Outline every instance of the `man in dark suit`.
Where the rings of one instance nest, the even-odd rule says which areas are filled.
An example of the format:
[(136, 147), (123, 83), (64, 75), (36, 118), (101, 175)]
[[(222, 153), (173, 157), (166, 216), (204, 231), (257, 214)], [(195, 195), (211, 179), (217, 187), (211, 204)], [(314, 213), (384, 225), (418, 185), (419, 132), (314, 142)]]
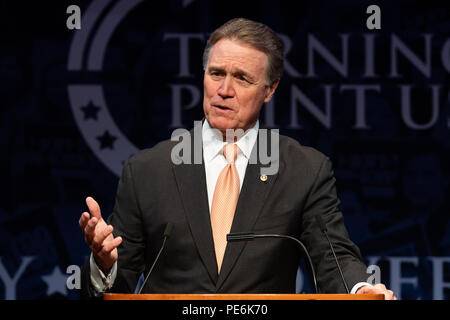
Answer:
[[(344, 288), (329, 246), (316, 221), (316, 216), (320, 215), (324, 221), (349, 286), (355, 293), (382, 293), (389, 299), (396, 297), (381, 284), (373, 286), (365, 282), (368, 276), (358, 249), (349, 238), (340, 212), (330, 160), (318, 151), (301, 145), (291, 138), (276, 135), (278, 144), (263, 144), (258, 119), (262, 105), (270, 101), (279, 83), (283, 67), (282, 44), (274, 32), (265, 25), (244, 19), (234, 19), (223, 25), (210, 36), (204, 54), (204, 108), (205, 118), (199, 130), (184, 134), (184, 139), (192, 139), (191, 147), (200, 141), (201, 148), (192, 153), (188, 160), (201, 159), (200, 163), (189, 161), (179, 164), (180, 157), (186, 160), (186, 154), (178, 157), (174, 153), (177, 143), (171, 140), (162, 142), (151, 149), (142, 151), (126, 162), (119, 183), (114, 211), (106, 222), (102, 219), (99, 204), (89, 196), (86, 200), (90, 213), (84, 211), (79, 222), (93, 255), (83, 268), (82, 296), (96, 296), (104, 291), (133, 293), (140, 275), (147, 272), (160, 247), (165, 226), (170, 222), (174, 227), (165, 249), (145, 288), (144, 292), (175, 293), (295, 293), (295, 280), (301, 253), (295, 245), (285, 240), (264, 239), (248, 242), (226, 243), (225, 235), (230, 232), (278, 233), (299, 238), (307, 246), (318, 275), (318, 282), (322, 292), (345, 292)], [(275, 172), (263, 174), (263, 167), (258, 150), (260, 146), (270, 149)]]

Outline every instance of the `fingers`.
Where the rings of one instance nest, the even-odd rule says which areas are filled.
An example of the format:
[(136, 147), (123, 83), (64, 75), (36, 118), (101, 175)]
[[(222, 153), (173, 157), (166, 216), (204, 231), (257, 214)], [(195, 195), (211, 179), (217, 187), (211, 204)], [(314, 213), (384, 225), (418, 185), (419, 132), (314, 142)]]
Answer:
[(98, 220), (94, 217), (88, 222), (85, 231), (85, 238), (87, 243), (91, 249), (93, 253), (101, 256), (105, 255), (109, 253), (116, 248), (122, 243), (122, 237), (116, 237), (115, 239), (112, 233), (114, 229), (112, 225), (108, 225), (100, 231), (95, 231), (96, 227), (98, 224)]
[(91, 245), (92, 240), (94, 239), (95, 233), (95, 228), (98, 222), (98, 219), (94, 217), (87, 222), (87, 223), (84, 229), (84, 233), (89, 246), (90, 245)]
[(83, 212), (79, 220), (79, 225), (82, 230), (84, 230), (90, 218), (90, 217), (89, 213), (85, 212)]
[(365, 286), (361, 288), (361, 291), (358, 290), (358, 293), (363, 293), (369, 294), (367, 293), (374, 294), (383, 294), (385, 298), (385, 300), (397, 300), (397, 299), (394, 294), (393, 291), (387, 289), (384, 284), (377, 284), (372, 287), (366, 286)]
[(375, 284), (373, 288), (378, 292), (376, 293), (384, 294), (387, 290), (387, 289), (384, 284), (380, 283), (379, 284)]
[(95, 217), (100, 220), (101, 218), (102, 220), (101, 212), (100, 208), (97, 202), (91, 197), (87, 197), (86, 199), (86, 203), (92, 216)]
[(394, 295), (393, 291), (387, 289), (385, 285), (380, 283), (381, 284), (377, 284), (374, 286), (377, 291), (385, 296), (385, 300), (392, 300), (394, 299)]
[(113, 228), (111, 225), (107, 225), (104, 229), (96, 233), (93, 239), (92, 244), (92, 249), (96, 251), (99, 251), (102, 247), (105, 240), (108, 236), (112, 234), (113, 230)]
[(105, 274), (109, 273), (113, 265), (118, 259), (118, 253), (117, 248), (122, 242), (122, 237), (117, 237), (110, 240), (106, 240), (98, 252), (93, 252), (93, 256), (96, 263), (101, 269)]
[(97, 253), (100, 257), (108, 256), (108, 255), (122, 243), (122, 239), (120, 236), (108, 241), (104, 242), (100, 249)]
[(389, 290), (387, 290), (384, 292), (385, 298), (385, 300), (397, 300), (397, 299), (394, 295), (393, 291)]
[(94, 237), (94, 233), (96, 221), (96, 219), (94, 220), (90, 219), (87, 223), (85, 223), (84, 229), (82, 229), (84, 236), (85, 241), (91, 249), (93, 239)]

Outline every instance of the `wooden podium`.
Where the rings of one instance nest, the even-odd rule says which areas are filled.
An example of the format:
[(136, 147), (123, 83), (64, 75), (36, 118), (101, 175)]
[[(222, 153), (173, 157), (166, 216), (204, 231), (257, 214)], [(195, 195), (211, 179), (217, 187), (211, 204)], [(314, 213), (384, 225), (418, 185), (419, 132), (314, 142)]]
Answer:
[(104, 300), (384, 300), (384, 295), (380, 294), (104, 294)]

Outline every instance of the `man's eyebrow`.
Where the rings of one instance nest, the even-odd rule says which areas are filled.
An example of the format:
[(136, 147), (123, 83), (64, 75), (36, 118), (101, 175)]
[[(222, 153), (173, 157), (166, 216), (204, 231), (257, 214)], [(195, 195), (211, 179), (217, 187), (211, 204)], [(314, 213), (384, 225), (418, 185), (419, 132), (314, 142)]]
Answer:
[(226, 69), (216, 66), (211, 66), (207, 68), (207, 71), (210, 72), (215, 71), (224, 72), (225, 70)]
[[(255, 77), (248, 72), (242, 69), (238, 68), (236, 68), (232, 73), (235, 77), (236, 75), (240, 76), (244, 76), (250, 82), (256, 82), (256, 81)], [(226, 73), (226, 72), (225, 68), (218, 66), (210, 66), (207, 68), (207, 72), (211, 73), (212, 72)]]

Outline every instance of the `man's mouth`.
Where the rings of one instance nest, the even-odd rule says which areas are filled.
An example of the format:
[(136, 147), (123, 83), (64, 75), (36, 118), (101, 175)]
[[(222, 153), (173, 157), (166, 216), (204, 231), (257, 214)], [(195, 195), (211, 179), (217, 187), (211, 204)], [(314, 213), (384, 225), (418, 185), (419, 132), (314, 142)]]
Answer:
[(226, 106), (220, 105), (215, 105), (213, 106), (219, 109), (222, 110), (226, 111), (224, 110), (232, 110), (231, 108)]

